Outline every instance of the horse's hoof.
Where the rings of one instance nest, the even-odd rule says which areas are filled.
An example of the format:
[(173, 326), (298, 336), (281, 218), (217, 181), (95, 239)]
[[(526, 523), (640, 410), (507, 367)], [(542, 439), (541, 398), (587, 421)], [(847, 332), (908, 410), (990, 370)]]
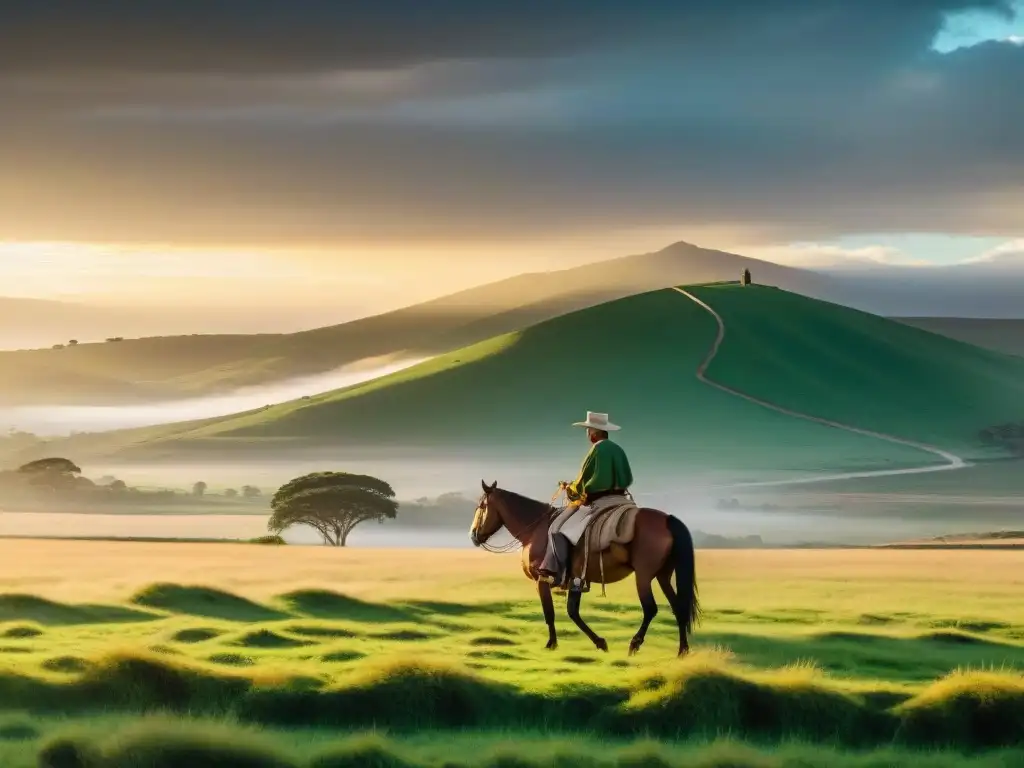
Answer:
[(677, 658), (682, 658), (686, 657), (689, 653), (690, 648), (686, 647), (687, 648), (681, 648), (678, 653)]
[(639, 642), (634, 639), (630, 642), (629, 646), (628, 655), (633, 657), (638, 652), (643, 642)]
[(556, 650), (557, 648), (557, 641), (552, 640), (547, 643), (545, 647), (546, 650)]
[(595, 646), (600, 650), (604, 652), (608, 652), (609, 648), (607, 642), (602, 638), (597, 638), (595, 641)]

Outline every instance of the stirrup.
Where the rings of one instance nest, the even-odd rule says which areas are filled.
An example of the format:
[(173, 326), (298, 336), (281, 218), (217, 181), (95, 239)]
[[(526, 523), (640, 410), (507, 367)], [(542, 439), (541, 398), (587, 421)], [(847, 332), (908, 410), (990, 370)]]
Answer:
[(573, 592), (586, 593), (590, 591), (590, 584), (584, 579), (579, 577), (575, 577), (570, 580), (569, 591)]

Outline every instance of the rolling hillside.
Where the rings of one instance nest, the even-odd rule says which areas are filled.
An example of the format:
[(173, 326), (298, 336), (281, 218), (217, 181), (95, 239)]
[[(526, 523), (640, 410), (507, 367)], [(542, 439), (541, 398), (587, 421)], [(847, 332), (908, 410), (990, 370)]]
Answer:
[[(279, 458), (302, 448), (317, 448), (334, 459), (389, 452), (431, 457), (492, 456), (496, 462), (545, 462), (580, 456), (582, 435), (568, 426), (587, 410), (606, 410), (626, 428), (619, 434), (642, 475), (679, 478), (717, 470), (735, 477), (761, 478), (768, 474), (876, 470), (941, 463), (932, 454), (782, 415), (709, 387), (694, 376), (714, 341), (717, 327), (711, 315), (675, 290), (658, 290), (582, 310), (464, 348), (402, 372), (358, 386), (231, 417), (70, 439), (47, 447), (82, 460), (100, 457), (128, 461)], [(720, 311), (728, 327), (725, 341), (707, 375), (745, 391), (815, 415), (948, 448), (983, 453), (974, 436), (983, 426), (1019, 415), (1024, 399), (1024, 360), (999, 355), (874, 316), (767, 287), (705, 286), (692, 291)]]
[(748, 266), (757, 279), (811, 295), (828, 295), (829, 281), (810, 272), (680, 243), (658, 252), (622, 258), (551, 273), (523, 275), (396, 311), (335, 326), (288, 334), (174, 336), (132, 339), (114, 343), (82, 343), (73, 348), (0, 352), (0, 406), (35, 404), (97, 404), (154, 401), (218, 394), (240, 388), (327, 372), (365, 359), (397, 354), (419, 357), (445, 352), (526, 327), (562, 314), (640, 292), (681, 283), (734, 279)]
[(729, 329), (728, 339), (707, 372), (714, 379), (785, 407), (867, 429), (936, 445), (967, 455), (985, 456), (978, 443), (977, 431), (986, 426), (1020, 419), (1024, 414), (1024, 359), (998, 354), (869, 314), (777, 290), (758, 289), (752, 302), (749, 292), (729, 286), (696, 288), (693, 293), (716, 309)]

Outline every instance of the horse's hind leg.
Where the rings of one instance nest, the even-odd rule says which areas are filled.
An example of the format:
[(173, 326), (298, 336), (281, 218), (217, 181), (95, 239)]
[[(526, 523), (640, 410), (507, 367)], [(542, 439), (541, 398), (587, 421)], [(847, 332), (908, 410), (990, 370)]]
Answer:
[(598, 649), (607, 652), (608, 648), (608, 644), (605, 640), (594, 633), (582, 619), (580, 613), (580, 606), (582, 597), (582, 593), (578, 591), (574, 591), (570, 589), (567, 599), (567, 607), (568, 615), (577, 626), (594, 644)]
[(678, 596), (672, 585), (671, 580), (673, 571), (670, 564), (657, 574), (657, 579), (675, 615), (679, 633), (679, 655), (683, 656), (688, 652), (689, 648), (685, 624), (685, 618), (681, 614), (681, 608)]
[(653, 594), (652, 584), (653, 578), (648, 575), (636, 572), (636, 583), (638, 595), (643, 611), (643, 618), (641, 626), (631, 641), (629, 647), (629, 655), (634, 655), (642, 645), (649, 627), (658, 612), (657, 604)]

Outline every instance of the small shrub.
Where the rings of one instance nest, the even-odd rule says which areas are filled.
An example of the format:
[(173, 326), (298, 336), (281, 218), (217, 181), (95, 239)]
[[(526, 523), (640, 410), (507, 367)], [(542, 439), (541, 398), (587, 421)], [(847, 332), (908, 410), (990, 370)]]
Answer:
[(278, 535), (267, 535), (254, 538), (249, 540), (249, 543), (261, 545), (273, 545), (275, 546), (286, 545), (286, 542), (282, 536)]

